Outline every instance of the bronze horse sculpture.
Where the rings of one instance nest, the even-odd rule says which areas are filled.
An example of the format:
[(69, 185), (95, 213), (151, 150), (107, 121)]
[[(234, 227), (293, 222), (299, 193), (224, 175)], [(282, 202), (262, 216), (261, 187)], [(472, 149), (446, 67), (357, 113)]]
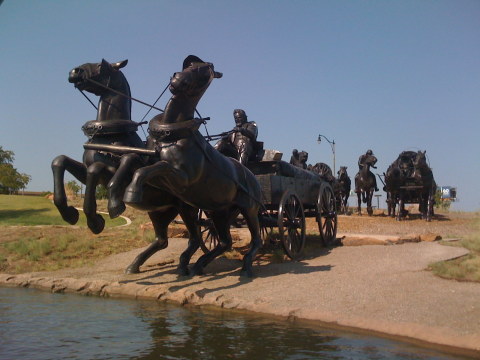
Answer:
[(351, 186), (351, 180), (348, 175), (346, 166), (341, 166), (337, 173), (338, 175), (334, 183), (334, 193), (337, 199), (338, 208), (341, 213), (347, 214), (348, 210), (348, 199), (350, 194)]
[[(406, 193), (405, 188), (407, 180), (412, 177), (414, 169), (413, 162), (417, 155), (417, 153), (413, 151), (403, 151), (393, 163), (388, 168), (385, 174), (385, 184), (384, 189), (387, 193), (387, 201), (388, 215), (394, 217), (398, 220), (405, 216), (406, 212), (404, 208), (404, 200)], [(398, 209), (396, 208), (398, 203)]]
[[(130, 87), (124, 75), (120, 70), (127, 64), (127, 60), (111, 64), (103, 59), (101, 63), (86, 63), (70, 71), (68, 80), (79, 90), (89, 92), (99, 96), (96, 120), (87, 122), (82, 128), (84, 132), (89, 138), (89, 143), (110, 145), (112, 144), (142, 148), (146, 146), (136, 132), (139, 124), (131, 120), (131, 108)], [(53, 160), (51, 165), (54, 179), (54, 202), (64, 220), (72, 225), (78, 221), (79, 213), (74, 207), (68, 205), (64, 185), (64, 176), (66, 170), (82, 183), (86, 185), (85, 189), (84, 208), (88, 226), (93, 233), (97, 234), (103, 231), (105, 222), (102, 216), (96, 213), (95, 189), (98, 184), (107, 185), (118, 167), (121, 157), (95, 150), (84, 150), (83, 163), (61, 154)], [(118, 210), (111, 208), (115, 214)]]
[[(159, 159), (155, 163), (145, 166), (136, 154), (127, 154), (122, 157), (122, 165), (112, 180), (112, 184), (125, 182), (123, 176), (134, 169), (132, 180), (125, 190), (124, 203), (136, 208), (145, 209), (165, 201), (162, 195), (166, 192), (192, 206), (208, 211), (219, 236), (219, 242), (214, 249), (200, 257), (191, 270), (187, 266), (191, 257), (200, 245), (196, 238), (190, 240), (189, 247), (182, 256), (179, 268), (181, 274), (202, 274), (206, 265), (231, 247), (232, 241), (229, 227), (240, 210), (246, 221), (252, 237), (250, 249), (244, 257), (241, 274), (249, 277), (253, 276), (252, 262), (261, 245), (259, 220), (258, 215), (262, 197), (261, 189), (254, 175), (236, 160), (223, 156), (208, 143), (198, 130), (203, 119), (194, 119), (196, 106), (214, 78), (219, 78), (223, 75), (215, 71), (213, 64), (203, 61), (197, 57), (190, 55), (184, 61), (182, 71), (174, 74), (170, 81), (169, 89), (172, 95), (165, 108), (164, 113), (152, 119), (149, 126), (150, 134)], [(162, 244), (153, 245), (139, 255), (129, 267), (135, 273), (146, 259), (162, 248)]]
[(387, 206), (388, 216), (395, 217), (398, 221), (401, 218), (403, 209), (399, 207), (397, 215), (396, 212), (396, 206), (400, 200), (400, 196), (401, 186), (403, 186), (405, 182), (405, 176), (398, 165), (397, 160), (389, 166), (387, 170), (384, 174), (385, 182), (384, 190), (387, 194)]
[(422, 214), (422, 218), (427, 221), (431, 221), (434, 212), (433, 210), (435, 193), (437, 188), (431, 168), (428, 165), (426, 157), (426, 151), (418, 151), (417, 155), (413, 163), (414, 169), (413, 177), (421, 186), (419, 193), (419, 210)]
[(375, 188), (376, 181), (375, 176), (370, 170), (371, 167), (374, 168), (377, 161), (377, 158), (373, 155), (368, 155), (364, 160), (362, 169), (359, 171), (355, 177), (355, 188), (357, 193), (358, 201), (358, 214), (361, 215), (361, 205), (362, 201), (367, 204), (367, 212), (370, 217), (373, 213), (372, 202), (373, 195)]
[[(108, 193), (108, 208), (110, 217), (117, 217), (124, 211), (125, 207), (123, 200), (124, 190), (131, 178), (126, 177), (124, 183), (112, 182), (113, 177), (117, 170), (125, 170), (122, 164), (123, 158), (113, 152), (105, 151), (102, 147), (116, 147), (120, 146), (132, 149), (143, 154), (139, 159), (144, 164), (151, 160), (151, 153), (155, 154), (155, 150), (144, 150), (145, 145), (135, 132), (139, 124), (130, 120), (131, 106), (130, 88), (126, 79), (119, 69), (125, 66), (127, 61), (111, 64), (103, 60), (101, 63), (88, 63), (75, 68), (70, 72), (69, 81), (75, 85), (78, 89), (90, 92), (100, 96), (97, 116), (97, 120), (87, 122), (83, 127), (85, 133), (89, 136), (90, 140), (85, 144), (84, 163), (80, 163), (63, 155), (54, 159), (52, 166), (54, 177), (54, 202), (65, 220), (73, 225), (78, 219), (78, 211), (67, 204), (63, 182), (64, 173), (66, 169), (80, 181), (86, 185), (84, 205), (84, 211), (86, 215), (89, 228), (95, 233), (100, 233), (104, 228), (104, 219), (96, 213), (95, 190), (97, 184), (107, 185)], [(190, 243), (199, 243), (201, 236), (195, 222), (198, 210), (181, 201), (168, 193), (158, 191), (154, 194), (159, 194), (163, 201), (150, 206), (145, 205), (154, 228), (156, 239), (149, 247), (158, 250), (168, 245), (167, 229), (169, 224), (179, 213), (182, 218), (190, 234)], [(135, 268), (127, 268), (126, 273), (139, 271)], [(147, 147), (153, 148), (150, 139), (147, 139)], [(181, 260), (189, 256), (182, 254)]]

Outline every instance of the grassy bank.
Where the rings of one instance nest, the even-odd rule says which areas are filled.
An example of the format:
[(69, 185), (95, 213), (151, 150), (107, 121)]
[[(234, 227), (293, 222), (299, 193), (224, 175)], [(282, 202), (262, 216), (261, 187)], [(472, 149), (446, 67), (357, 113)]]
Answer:
[[(117, 227), (126, 223), (124, 219), (119, 218), (112, 220), (105, 214), (106, 228), (100, 235), (93, 235), (87, 227), (84, 214), (80, 211), (81, 216), (77, 226), (72, 226), (63, 221), (57, 210), (50, 200), (41, 197), (0, 195), (0, 271), (8, 273), (18, 273), (76, 267), (90, 264), (106, 256), (140, 247), (146, 245), (146, 241), (151, 241), (153, 237), (151, 233), (146, 234), (139, 230), (139, 225), (148, 221), (148, 216), (144, 213), (130, 209), (124, 214), (133, 221), (132, 226)], [(106, 210), (106, 201), (98, 201), (99, 210)], [(72, 205), (81, 206), (82, 199), (73, 199)]]
[(473, 225), (474, 230), (471, 234), (467, 235), (459, 241), (446, 243), (447, 245), (463, 247), (470, 250), (470, 254), (457, 259), (441, 262), (430, 265), (430, 269), (438, 276), (448, 279), (453, 279), (463, 281), (469, 281), (480, 282), (480, 219), (478, 216)]
[[(23, 226), (46, 225), (68, 225), (61, 217), (58, 211), (51, 201), (45, 197), (35, 196), (7, 195), (0, 195), (0, 226)], [(126, 223), (124, 219), (120, 218), (110, 220), (107, 215), (106, 220), (106, 228), (122, 225)], [(86, 218), (80, 210), (80, 217), (77, 226), (86, 226)], [(74, 206), (82, 206), (80, 199), (74, 201)]]

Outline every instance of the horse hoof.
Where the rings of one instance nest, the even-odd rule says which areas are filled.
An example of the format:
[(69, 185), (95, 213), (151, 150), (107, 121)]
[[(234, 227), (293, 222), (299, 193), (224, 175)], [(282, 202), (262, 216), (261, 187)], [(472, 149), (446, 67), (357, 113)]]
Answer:
[(125, 192), (124, 197), (124, 203), (141, 203), (143, 195), (141, 191), (129, 190), (128, 188)]
[(183, 277), (190, 276), (191, 274), (188, 268), (189, 267), (180, 267), (180, 265), (177, 269), (177, 272), (179, 277)]
[(62, 212), (62, 218), (67, 222), (72, 225), (76, 224), (78, 222), (79, 218), (79, 214), (78, 210), (71, 206), (68, 206), (65, 211)]
[(140, 273), (139, 266), (135, 264), (132, 264), (128, 266), (125, 271), (125, 274), (136, 274)]
[(102, 232), (105, 226), (105, 221), (101, 215), (97, 214), (92, 218), (87, 219), (87, 224), (89, 228), (94, 234), (98, 234)]
[(254, 277), (254, 273), (253, 273), (252, 269), (247, 269), (249, 270), (242, 269), (240, 273), (240, 276), (243, 278), (252, 278)]
[(109, 215), (111, 219), (117, 218), (119, 216), (125, 211), (126, 207), (124, 203), (122, 202), (121, 202), (117, 205), (113, 205), (108, 207), (108, 209)]
[(192, 276), (204, 275), (203, 268), (201, 266), (195, 265), (194, 265), (189, 273)]

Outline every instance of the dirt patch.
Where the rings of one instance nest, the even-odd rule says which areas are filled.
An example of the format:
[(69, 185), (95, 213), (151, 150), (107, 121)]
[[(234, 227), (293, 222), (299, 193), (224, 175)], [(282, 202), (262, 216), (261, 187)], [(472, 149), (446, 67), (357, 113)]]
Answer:
[[(457, 237), (461, 238), (472, 232), (472, 224), (477, 215), (473, 213), (448, 213), (436, 214), (431, 222), (427, 222), (423, 220), (418, 212), (412, 210), (405, 220), (399, 221), (385, 215), (383, 211), (376, 211), (373, 216), (361, 215), (338, 215), (338, 233), (373, 234), (408, 236), (413, 234), (417, 235), (434, 234), (441, 236), (443, 239)], [(307, 219), (307, 231), (318, 231), (317, 225), (313, 219)]]

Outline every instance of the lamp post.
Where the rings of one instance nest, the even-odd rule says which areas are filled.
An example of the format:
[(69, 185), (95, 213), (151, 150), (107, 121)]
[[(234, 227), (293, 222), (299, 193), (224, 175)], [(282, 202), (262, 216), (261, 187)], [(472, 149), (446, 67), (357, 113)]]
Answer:
[(317, 141), (320, 145), (321, 141), (321, 139), (324, 138), (330, 145), (332, 150), (333, 156), (333, 171), (334, 177), (336, 173), (335, 158), (335, 140), (331, 141), (326, 137), (323, 135), (319, 134), (317, 140)]

